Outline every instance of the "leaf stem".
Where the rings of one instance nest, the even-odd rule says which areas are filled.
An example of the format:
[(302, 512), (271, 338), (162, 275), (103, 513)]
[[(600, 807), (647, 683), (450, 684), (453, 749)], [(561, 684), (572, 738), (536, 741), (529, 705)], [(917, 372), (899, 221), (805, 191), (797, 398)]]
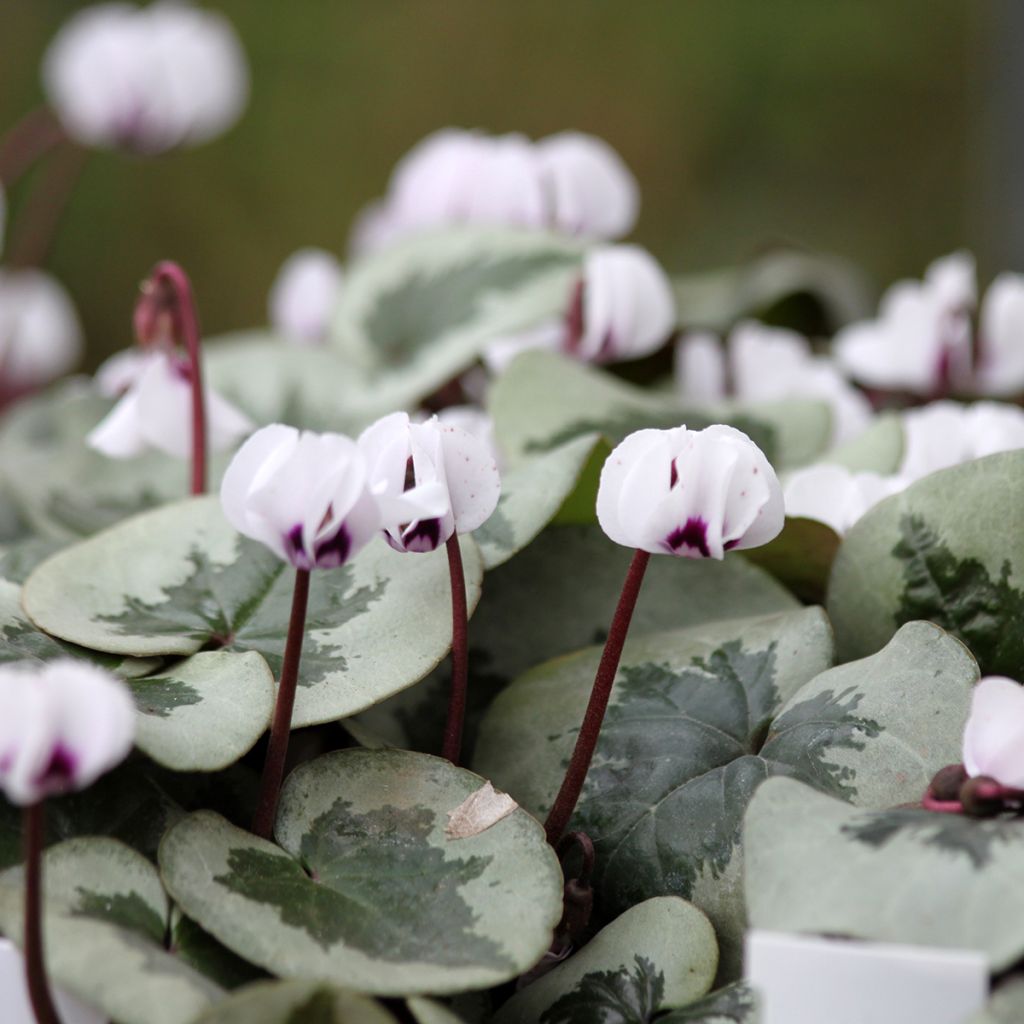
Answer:
[(24, 925), (23, 939), (26, 980), (33, 1011), (38, 1024), (61, 1024), (54, 1005), (47, 978), (43, 949), (41, 910), (42, 898), (42, 854), (44, 830), (44, 803), (39, 801), (24, 808), (23, 824), (24, 828), (25, 879)]
[(650, 556), (648, 552), (636, 550), (630, 565), (613, 618), (572, 756), (560, 789), (545, 823), (548, 842), (554, 845), (558, 843), (574, 811), (594, 753), (635, 606)]
[(184, 345), (188, 354), (192, 402), (192, 413), (191, 417), (192, 441), (191, 494), (196, 495), (205, 493), (207, 452), (206, 417), (200, 354), (201, 338), (198, 313), (190, 280), (183, 268), (173, 261), (162, 261), (155, 266), (150, 280), (159, 293), (165, 290), (169, 293), (175, 335)]
[(288, 632), (270, 737), (260, 785), (259, 797), (252, 827), (253, 834), (268, 840), (272, 837), (288, 748), (302, 647), (304, 637), (310, 578), (310, 570), (297, 569)]
[(450, 576), (453, 632), (452, 657), (452, 680), (441, 755), (458, 766), (460, 760), (468, 687), (468, 612), (464, 572), (458, 535), (454, 532), (446, 543)]

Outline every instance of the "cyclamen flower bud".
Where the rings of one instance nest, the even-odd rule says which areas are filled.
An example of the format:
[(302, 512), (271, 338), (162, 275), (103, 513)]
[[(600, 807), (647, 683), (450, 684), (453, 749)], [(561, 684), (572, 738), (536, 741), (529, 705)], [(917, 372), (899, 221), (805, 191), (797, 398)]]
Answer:
[[(123, 358), (107, 367), (97, 384), (110, 392), (117, 385), (127, 384), (127, 389), (118, 403), (87, 437), (88, 445), (112, 458), (130, 458), (152, 447), (183, 460), (189, 456), (192, 447), (189, 426), (192, 395), (188, 364), (166, 350), (157, 350), (138, 361)], [(212, 451), (225, 451), (253, 430), (253, 423), (245, 415), (212, 389), (205, 388), (207, 432)]]
[(682, 426), (667, 430), (645, 429), (631, 434), (611, 452), (602, 470), (597, 499), (597, 516), (603, 530), (614, 542), (651, 553), (696, 558), (723, 558), (726, 550), (760, 547), (779, 534), (784, 524), (783, 492), (773, 469), (761, 450), (742, 432), (726, 425), (715, 425), (698, 432)]
[(424, 423), (413, 423), (406, 413), (398, 412), (380, 419), (364, 431), (357, 442), (367, 461), (371, 486), (382, 512), (385, 540), (398, 551), (429, 552), (444, 544), (455, 532), (466, 533), (479, 528), (495, 510), (500, 494), (500, 477), (495, 460), (486, 443), (458, 427), (442, 424), (434, 417)]
[(227, 130), (239, 117), (248, 96), (248, 71), (242, 49), (231, 25), (220, 15), (182, 3), (161, 1), (140, 9), (124, 3), (106, 3), (80, 11), (64, 25), (51, 44), (44, 58), (43, 77), (46, 92), (69, 136), (86, 145), (121, 148), (144, 154), (157, 154), (179, 146), (201, 143)]
[(0, 667), (0, 788), (11, 802), (21, 805), (33, 804), (48, 796), (83, 789), (122, 760), (131, 749), (135, 730), (135, 707), (127, 688), (114, 676), (83, 661), (60, 659), (42, 664), (23, 662)]
[(1015, 789), (1024, 789), (1024, 688), (1018, 683), (1006, 677), (990, 676), (980, 680), (973, 690), (970, 712), (963, 737), (963, 763), (968, 775), (972, 777), (989, 776), (1003, 786)]
[(270, 322), (287, 340), (304, 345), (317, 345), (326, 340), (342, 283), (342, 274), (339, 262), (332, 254), (322, 249), (306, 248), (293, 253), (282, 265), (271, 289), (269, 300)]
[(225, 517), (241, 533), (262, 543), (297, 569), (335, 568), (345, 563), (373, 537), (382, 523), (377, 504), (369, 490), (365, 460), (354, 441), (342, 435), (304, 432), (276, 423), (256, 431), (238, 451), (223, 477), (220, 494)]

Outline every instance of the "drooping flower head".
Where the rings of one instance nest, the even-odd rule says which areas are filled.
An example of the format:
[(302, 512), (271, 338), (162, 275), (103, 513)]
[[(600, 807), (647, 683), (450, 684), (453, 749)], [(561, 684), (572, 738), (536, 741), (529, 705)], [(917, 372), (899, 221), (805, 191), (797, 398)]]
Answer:
[[(112, 458), (130, 458), (152, 448), (182, 459), (187, 458), (192, 448), (191, 427), (192, 388), (189, 363), (174, 352), (159, 348), (139, 355), (114, 357), (98, 374), (98, 387), (107, 394), (124, 393), (119, 402), (86, 438), (89, 446)], [(253, 422), (229, 402), (207, 386), (204, 390), (207, 438), (212, 451), (226, 451), (254, 429)]]
[(377, 533), (381, 520), (376, 501), (369, 491), (366, 463), (354, 440), (339, 434), (318, 434), (275, 423), (256, 431), (238, 451), (223, 477), (220, 494), (225, 517), (241, 533), (260, 542), (298, 569), (335, 568), (345, 563)]
[(51, 275), (37, 268), (0, 269), (0, 377), (7, 388), (22, 389), (49, 382), (72, 368), (80, 356), (82, 349), (82, 332), (74, 306), (63, 286)]
[(989, 676), (980, 680), (973, 690), (970, 712), (963, 737), (963, 764), (969, 777), (986, 776), (994, 779), (1001, 785), (1015, 789), (1024, 789), (1024, 688), (1014, 680), (998, 676)]
[(455, 532), (466, 533), (478, 528), (493, 513), (500, 495), (500, 477), (495, 460), (486, 443), (458, 427), (440, 423), (435, 416), (424, 423), (413, 423), (405, 413), (399, 412), (382, 418), (362, 432), (358, 443), (367, 460), (371, 487), (382, 509), (384, 537), (391, 546), (400, 551), (429, 552), (444, 544)]
[(307, 248), (296, 251), (283, 264), (271, 289), (269, 300), (270, 323), (289, 341), (302, 345), (319, 345), (326, 340), (342, 284), (341, 265), (334, 255), (322, 249)]
[(615, 543), (649, 552), (692, 558), (723, 558), (725, 551), (755, 547), (766, 543), (779, 534), (784, 523), (783, 493), (775, 473), (762, 451), (742, 432), (727, 425), (715, 425), (696, 432), (683, 426), (666, 430), (644, 429), (627, 436), (610, 454), (602, 470), (597, 499), (597, 516), (603, 530)]
[(0, 667), (0, 788), (13, 804), (30, 805), (48, 796), (83, 789), (122, 760), (131, 749), (135, 730), (135, 708), (127, 687), (112, 674), (79, 660), (60, 659), (45, 663), (23, 662)]
[(160, 153), (176, 147), (201, 143), (227, 130), (241, 114), (248, 96), (248, 71), (244, 53), (230, 24), (220, 15), (185, 3), (160, 0), (142, 9), (127, 3), (105, 3), (79, 11), (62, 27), (44, 56), (43, 73), (44, 88), (68, 135), (85, 145), (125, 149), (144, 154)]

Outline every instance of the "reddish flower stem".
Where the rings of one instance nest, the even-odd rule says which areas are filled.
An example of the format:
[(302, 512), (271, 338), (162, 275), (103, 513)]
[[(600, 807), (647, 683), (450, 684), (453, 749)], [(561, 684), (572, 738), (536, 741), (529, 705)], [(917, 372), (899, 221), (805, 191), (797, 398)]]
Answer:
[(40, 801), (25, 808), (23, 817), (25, 868), (25, 890), (23, 942), (26, 981), (34, 1014), (38, 1024), (61, 1024), (54, 1005), (47, 977), (43, 949), (42, 922), (42, 855), (44, 836), (44, 803)]
[(0, 140), (0, 180), (6, 188), (10, 188), (36, 161), (65, 139), (66, 135), (58, 120), (48, 107), (40, 106), (24, 115)]
[(612, 621), (578, 737), (565, 777), (545, 823), (548, 842), (554, 846), (558, 843), (574, 811), (594, 753), (618, 668), (624, 644), (650, 556), (648, 552), (638, 550), (634, 553)]
[(460, 758), (468, 689), (468, 611), (464, 573), (458, 534), (454, 532), (446, 544), (450, 576), (453, 630), (452, 659), (452, 678), (448, 709), (443, 739), (442, 756), (458, 766)]
[(271, 839), (275, 821), (288, 748), (302, 647), (304, 637), (310, 578), (310, 570), (297, 569), (289, 626), (269, 742), (263, 769), (257, 806), (252, 827), (253, 833), (261, 838)]
[(181, 266), (173, 261), (162, 261), (154, 268), (150, 280), (158, 296), (166, 292), (170, 301), (175, 335), (184, 345), (188, 354), (192, 401), (192, 443), (191, 494), (196, 495), (205, 493), (207, 452), (206, 419), (200, 353), (201, 337), (198, 313), (190, 280)]

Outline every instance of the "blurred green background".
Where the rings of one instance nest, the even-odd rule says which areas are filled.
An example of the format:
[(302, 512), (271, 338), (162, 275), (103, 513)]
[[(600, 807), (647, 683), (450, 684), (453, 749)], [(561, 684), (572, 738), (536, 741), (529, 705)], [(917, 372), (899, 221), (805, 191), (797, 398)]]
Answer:
[[(1020, 4), (1012, 0), (840, 0), (558, 1), (481, 2), (477, 0), (221, 0), (211, 4), (233, 20), (250, 58), (254, 86), (248, 111), (233, 132), (201, 148), (149, 161), (100, 152), (89, 161), (49, 261), (78, 302), (90, 341), (90, 363), (127, 342), (135, 285), (159, 257), (180, 259), (194, 277), (209, 333), (262, 323), (268, 287), (280, 262), (292, 249), (312, 243), (343, 252), (351, 220), (362, 204), (382, 192), (394, 161), (425, 133), (448, 124), (541, 135), (570, 127), (600, 134), (620, 151), (641, 182), (643, 205), (637, 236), (673, 270), (699, 270), (742, 260), (773, 244), (788, 242), (844, 256), (864, 266), (877, 284), (920, 271), (930, 259), (963, 245), (976, 250), (987, 273), (1013, 255), (1012, 218), (999, 212), (1019, 185), (1019, 124)], [(59, 0), (3, 0), (0, 26), (0, 130), (41, 100), (38, 71), (41, 54), (60, 21), (80, 5)]]

